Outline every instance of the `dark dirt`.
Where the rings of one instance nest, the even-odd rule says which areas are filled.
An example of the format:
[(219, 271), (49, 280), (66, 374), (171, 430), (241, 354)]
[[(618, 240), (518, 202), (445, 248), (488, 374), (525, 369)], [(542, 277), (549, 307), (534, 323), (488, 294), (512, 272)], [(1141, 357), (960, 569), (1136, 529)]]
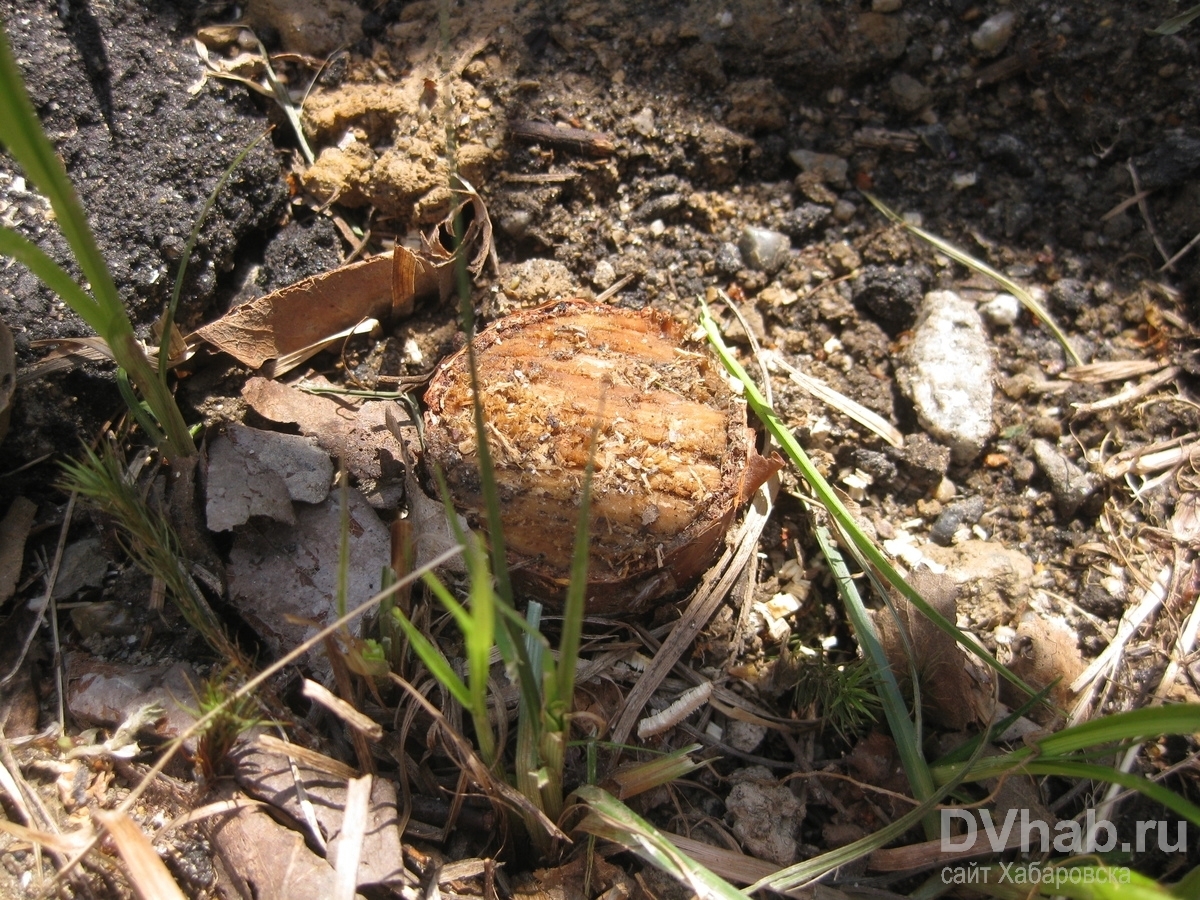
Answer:
[[(991, 648), (1033, 658), (1037, 635), (1019, 626), (1026, 612), (1062, 624), (1076, 640), (1063, 666), (1091, 657), (1107, 644), (1123, 611), (1170, 554), (1162, 533), (1190, 485), (1188, 467), (1154, 483), (1099, 478), (1101, 463), (1117, 452), (1200, 430), (1193, 392), (1195, 291), (1200, 285), (1200, 250), (1187, 253), (1167, 272), (1154, 237), (1171, 256), (1200, 232), (1200, 22), (1171, 37), (1146, 33), (1178, 9), (1161, 4), (877, 0), (873, 3), (695, 2), (468, 4), (452, 10), (448, 49), (440, 45), (437, 2), (364, 3), (324, 37), (348, 47), (309, 98), (318, 166), (305, 173), (284, 128), (242, 163), (205, 222), (184, 289), (181, 321), (192, 327), (218, 316), (228, 304), (333, 267), (351, 251), (329, 213), (372, 232), (371, 252), (444, 212), (444, 97), (453, 94), (456, 138), (496, 227), (499, 274), (487, 270), (475, 289), (476, 307), (489, 314), (560, 297), (594, 295), (628, 273), (636, 277), (612, 301), (635, 308), (649, 305), (695, 321), (696, 299), (727, 291), (761, 344), (891, 421), (908, 440), (898, 451), (780, 376), (774, 380), (775, 406), (833, 482), (859, 470), (874, 479), (854, 499), (881, 540), (911, 535), (918, 545), (985, 541), (1014, 555), (1015, 584), (993, 576), (978, 555), (939, 548), (964, 582), (957, 618)], [(0, 11), (35, 104), (75, 183), (137, 324), (147, 326), (168, 296), (180, 250), (209, 192), (234, 155), (280, 115), (246, 88), (202, 77), (190, 35), (217, 18), (210, 3), (4, 4)], [(947, 448), (925, 434), (894, 376), (926, 292), (946, 288), (986, 305), (1000, 289), (892, 225), (869, 205), (863, 190), (1041, 295), (1085, 362), (1160, 359), (1181, 369), (1148, 403), (1079, 411), (1123, 386), (1058, 380), (1068, 361), (1051, 335), (1023, 310), (1012, 326), (988, 324), (996, 364), (993, 436), (971, 462), (952, 466)], [(103, 366), (20, 385), (5, 451), (6, 472), (90, 438), (121, 406)], [(810, 646), (839, 634), (841, 659), (852, 656), (828, 586), (803, 543), (804, 517), (788, 483), (764, 543), (758, 599), (789, 591), (803, 603), (791, 632)], [(360, 379), (420, 374), (451, 348), (452, 310), (429, 300), (410, 321), (386, 323), (383, 338), (355, 339), (344, 358)], [(15, 334), (21, 366), (38, 357), (30, 341), (84, 333), (81, 323), (27, 273), (12, 265), (0, 271), (0, 312)], [(1195, 594), (1179, 588), (1157, 634), (1143, 635), (1139, 667), (1107, 698), (1112, 709), (1145, 702)], [(66, 259), (47, 210), (0, 157), (0, 218)], [(244, 373), (203, 355), (185, 394), (194, 411), (229, 416)], [(61, 510), (54, 457), (0, 483), (0, 506), (19, 493), (38, 499), (47, 542)], [(510, 140), (509, 121), (554, 122), (602, 134), (612, 151), (571, 141), (532, 143)], [(803, 854), (851, 837), (856, 825), (810, 796)], [(1085, 497), (1058, 483), (1039, 440), (1097, 479)], [(971, 42), (986, 18), (1005, 10), (1016, 14), (1012, 38), (994, 53)], [(750, 260), (747, 226), (780, 231), (791, 243), (770, 259)], [(733, 668), (732, 612), (714, 624), (705, 652)], [(292, 50), (282, 15), (259, 33), (273, 50)], [(1197, 699), (1197, 670), (1185, 665), (1171, 699)], [(1146, 196), (1147, 219), (1136, 204), (1108, 214), (1134, 193), (1130, 160)], [(325, 353), (312, 369), (344, 380), (343, 359)], [(731, 342), (746, 351), (745, 330), (717, 304)], [(811, 752), (835, 759), (845, 747), (829, 732)], [(763, 632), (748, 640), (747, 658), (774, 646)], [(433, 82), (440, 52), (454, 75), (440, 87)], [(793, 151), (823, 153), (802, 172)], [(379, 84), (396, 89), (386, 102), (366, 96)], [(757, 752), (793, 755), (778, 742)], [(272, 21), (267, 3), (251, 13)]]

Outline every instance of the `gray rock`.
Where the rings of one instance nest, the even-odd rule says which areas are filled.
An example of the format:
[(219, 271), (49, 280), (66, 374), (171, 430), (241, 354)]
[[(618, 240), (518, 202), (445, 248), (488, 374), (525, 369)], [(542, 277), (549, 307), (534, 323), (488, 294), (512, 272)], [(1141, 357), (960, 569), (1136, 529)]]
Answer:
[(984, 447), (993, 430), (992, 417), (994, 363), (981, 316), (974, 306), (951, 291), (934, 291), (925, 296), (914, 330), (913, 340), (901, 359), (897, 375), (898, 384), (913, 403), (920, 423), (935, 439), (948, 445), (955, 463), (964, 464), (974, 459)]
[(848, 161), (835, 155), (819, 153), (810, 150), (798, 149), (790, 152), (789, 157), (802, 171), (814, 174), (824, 183), (839, 186), (847, 184)]
[(206, 489), (206, 521), (212, 531), (227, 531), (250, 520), (254, 516), (265, 516), (290, 524), (296, 522), (292, 502), (319, 503), (328, 495), (334, 467), (329, 456), (307, 437), (259, 430), (232, 423), (226, 431), (209, 444)]
[(1010, 10), (1005, 10), (990, 17), (981, 24), (971, 37), (971, 44), (981, 55), (988, 58), (996, 56), (1004, 50), (1013, 35), (1016, 23), (1016, 15)]
[(852, 283), (852, 296), (856, 305), (864, 307), (880, 320), (893, 335), (912, 326), (925, 286), (921, 274), (915, 267), (890, 265), (867, 265), (862, 268), (861, 273)]
[(1036, 438), (1030, 445), (1035, 461), (1050, 482), (1052, 492), (1056, 500), (1058, 512), (1062, 520), (1070, 519), (1095, 491), (1097, 486), (1095, 476), (1080, 469), (1060, 450), (1048, 441)]
[(932, 90), (915, 77), (900, 71), (889, 80), (889, 90), (893, 101), (900, 110), (911, 113), (919, 111), (930, 103), (933, 97)]
[(790, 241), (787, 235), (772, 230), (749, 226), (743, 230), (738, 246), (745, 263), (751, 268), (772, 274), (783, 267), (787, 260), (790, 249)]
[(1091, 302), (1091, 291), (1085, 282), (1071, 278), (1062, 278), (1051, 287), (1049, 294), (1050, 299), (1059, 308), (1068, 313), (1077, 314), (1088, 308)]
[(653, 198), (641, 204), (634, 212), (634, 218), (640, 221), (649, 221), (668, 217), (683, 206), (685, 198), (679, 193), (668, 193)]
[(791, 210), (785, 215), (782, 225), (782, 230), (794, 239), (800, 239), (809, 236), (831, 213), (831, 207), (809, 202), (805, 202)]
[(742, 268), (744, 264), (741, 253), (737, 245), (730, 242), (724, 242), (718, 247), (714, 261), (717, 269), (724, 274), (733, 275)]
[(941, 546), (949, 546), (959, 527), (963, 525), (972, 525), (978, 521), (984, 510), (984, 500), (982, 496), (974, 496), (947, 505), (936, 521), (930, 532), (930, 539)]

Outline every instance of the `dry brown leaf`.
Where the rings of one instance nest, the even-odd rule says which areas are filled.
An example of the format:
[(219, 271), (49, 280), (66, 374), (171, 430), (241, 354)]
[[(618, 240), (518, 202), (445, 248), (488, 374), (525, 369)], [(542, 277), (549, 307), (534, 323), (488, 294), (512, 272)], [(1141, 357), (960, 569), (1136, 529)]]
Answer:
[[(189, 344), (200, 338), (254, 369), (307, 347), (318, 353), (323, 341), (366, 318), (380, 318), (390, 315), (395, 305), (399, 314), (410, 308), (414, 297), (394, 303), (392, 291), (394, 272), (397, 267), (392, 254), (384, 254), (365, 261), (354, 263), (301, 281), (239, 305), (214, 322), (202, 327), (189, 337)], [(284, 374), (281, 364), (275, 368), (273, 375)]]
[[(974, 723), (984, 698), (973, 697), (980, 687), (967, 669), (966, 658), (952, 637), (942, 631), (903, 597), (893, 599), (894, 616), (887, 608), (875, 614), (882, 646), (898, 680), (903, 684), (911, 683), (910, 673), (915, 666), (919, 682), (923, 709), (930, 718), (953, 730), (962, 730)], [(957, 589), (951, 579), (921, 569), (911, 573), (910, 582), (932, 607), (953, 623), (956, 618)]]
[(422, 246), (417, 252), (398, 245), (394, 251), (303, 280), (242, 304), (188, 337), (189, 344), (202, 339), (254, 369), (266, 366), (266, 373), (277, 378), (369, 318), (389, 318), (410, 315), (417, 298), (437, 292), (444, 298), (453, 290), (455, 254), (443, 245), (440, 235), (453, 233), (455, 217), (469, 218), (460, 251), (470, 257), (466, 267), (476, 276), (492, 252), (492, 227), (483, 201), (465, 180), (461, 189), (454, 192), (458, 201), (446, 220), (422, 235)]
[[(395, 784), (385, 779), (374, 779), (370, 786), (366, 825), (362, 840), (362, 850), (357, 869), (358, 886), (375, 885), (396, 887), (409, 879), (404, 871)], [(296, 821), (303, 821), (300, 796), (287, 755), (267, 752), (258, 746), (247, 746), (236, 752), (237, 766), (235, 776), (239, 786), (251, 796), (268, 803)], [(311, 801), (319, 825), (327, 840), (327, 854), (330, 861), (336, 860), (343, 837), (358, 840), (355, 834), (343, 835), (343, 814), (347, 798), (347, 782), (332, 779), (326, 772), (310, 768), (300, 758), (295, 764), (303, 784), (304, 795)]]
[(334, 868), (306, 846), (304, 838), (300, 833), (281, 824), (260, 807), (243, 807), (227, 817), (216, 817), (207, 823), (209, 838), (240, 896), (260, 900), (325, 900), (332, 894), (335, 878)]
[(0, 603), (4, 602), (12, 595), (21, 573), (25, 543), (33, 524), (37, 509), (36, 504), (26, 498), (18, 496), (13, 501), (0, 524)]

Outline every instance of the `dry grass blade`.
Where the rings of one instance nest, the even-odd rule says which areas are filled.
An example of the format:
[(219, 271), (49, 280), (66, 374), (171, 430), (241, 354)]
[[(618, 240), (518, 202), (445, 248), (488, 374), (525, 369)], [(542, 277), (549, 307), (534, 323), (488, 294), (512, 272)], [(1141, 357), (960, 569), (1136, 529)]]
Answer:
[(782, 369), (788, 373), (789, 379), (800, 386), (808, 393), (862, 425), (896, 448), (902, 448), (904, 444), (903, 437), (900, 431), (878, 414), (837, 391), (821, 380), (799, 371), (781, 358), (777, 353), (770, 351), (762, 351), (762, 355), (766, 360), (768, 368)]
[(346, 764), (311, 749), (265, 734), (257, 736), (255, 743), (264, 751), (281, 754), (308, 767), (342, 780), (350, 780), (360, 774)]
[(1081, 365), (1063, 371), (1058, 377), (1078, 383), (1095, 384), (1128, 379), (1157, 372), (1164, 368), (1163, 364), (1154, 360), (1110, 360)]
[(1105, 649), (1069, 687), (1076, 693), (1089, 689), (1079, 699), (1070, 717), (1070, 725), (1078, 724), (1088, 719), (1096, 692), (1104, 680), (1099, 676), (1114, 671), (1120, 663), (1125, 648), (1140, 626), (1163, 604), (1173, 571), (1169, 564), (1160, 569), (1158, 575), (1137, 604), (1130, 606), (1122, 617), (1116, 636)]
[[(735, 884), (751, 884), (771, 876), (778, 870), (778, 866), (758, 858), (714, 846), (682, 835), (667, 833), (665, 837), (681, 851), (694, 860), (721, 877)], [(831, 890), (821, 895), (830, 900), (843, 896), (840, 891)], [(810, 895), (810, 891), (803, 894)]]
[[(220, 704), (209, 711), (186, 729), (166, 747), (160, 757), (137, 785), (127, 795), (115, 811), (124, 814), (137, 802), (149, 787), (166, 768), (188, 739), (199, 733), (234, 703), (249, 695), (287, 666), (300, 659), (316, 646), (389, 596), (460, 553), (462, 549), (455, 547), (434, 558), (430, 562), (364, 602), (329, 624), (241, 686)], [(56, 878), (56, 882), (65, 877), (96, 844), (102, 835), (96, 835), (64, 865)], [(352, 771), (349, 777), (356, 777)]]
[(90, 848), (94, 835), (93, 831), (89, 828), (63, 833), (55, 833), (43, 831), (0, 819), (0, 830), (33, 845), (64, 856), (79, 852), (85, 852)]
[(1145, 475), (1164, 471), (1191, 459), (1200, 449), (1200, 433), (1193, 432), (1184, 435), (1119, 453), (1104, 462), (1101, 468), (1101, 473), (1105, 478), (1114, 480), (1131, 475)]
[(98, 810), (94, 814), (97, 820), (110, 834), (125, 865), (127, 875), (135, 892), (141, 900), (186, 900), (163, 862), (137, 824), (125, 813)]
[(886, 217), (927, 242), (959, 263), (994, 280), (1014, 296), (1039, 320), (1048, 328), (1059, 343), (1073, 366), (1081, 365), (1082, 361), (1065, 334), (1043, 306), (1030, 293), (1019, 284), (985, 263), (973, 257), (941, 238), (907, 222), (894, 211), (872, 194), (864, 190), (863, 195)]
[(622, 710), (613, 729), (612, 740), (616, 745), (625, 743), (632, 732), (643, 707), (713, 614), (756, 551), (759, 538), (769, 517), (778, 487), (778, 478), (772, 478), (763, 484), (755, 494), (730, 549), (726, 550), (693, 593), (682, 618), (675, 626), (654, 657), (653, 661), (626, 697)]
[(360, 778), (351, 779), (348, 783), (341, 833), (342, 838), (338, 845), (335, 863), (336, 878), (334, 900), (354, 900), (358, 881), (358, 873), (367, 824), (373, 776), (368, 774)]
[(347, 725), (359, 733), (374, 741), (380, 740), (383, 736), (382, 726), (362, 713), (318, 683), (305, 679), (302, 690), (303, 696), (317, 703), (338, 717)]
[(1111, 396), (1092, 403), (1076, 403), (1071, 405), (1080, 412), (1093, 412), (1119, 406), (1139, 399), (1172, 382), (1182, 372), (1179, 366), (1169, 366), (1156, 374)]

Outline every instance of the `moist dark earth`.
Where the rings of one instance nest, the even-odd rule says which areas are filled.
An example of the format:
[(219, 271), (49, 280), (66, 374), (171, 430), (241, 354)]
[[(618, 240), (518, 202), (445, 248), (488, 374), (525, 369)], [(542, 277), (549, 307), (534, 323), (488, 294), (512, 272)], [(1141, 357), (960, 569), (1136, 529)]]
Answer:
[[(170, 294), (183, 245), (222, 172), (269, 125), (275, 128), (234, 171), (204, 221), (183, 287), (179, 318), (186, 332), (218, 317), (233, 304), (390, 246), (441, 220), (448, 196), (447, 131), (495, 226), (495, 260), (475, 283), (473, 301), (485, 320), (522, 306), (597, 293), (630, 276), (609, 302), (660, 309), (692, 322), (705, 297), (740, 354), (751, 348), (735, 306), (759, 345), (889, 420), (907, 439), (900, 451), (775, 371), (774, 405), (831, 481), (845, 489), (878, 538), (917, 545), (959, 575), (958, 620), (991, 648), (1027, 656), (1025, 674), (1049, 680), (1032, 635), (1053, 621), (1071, 643), (1059, 661), (1068, 681), (1109, 642), (1124, 609), (1175, 552), (1170, 522), (1195, 480), (1186, 454), (1175, 469), (1106, 478), (1102, 464), (1116, 453), (1198, 432), (1193, 327), (1200, 249), (1163, 266), (1200, 233), (1199, 22), (1169, 36), (1149, 32), (1182, 9), (1167, 3), (814, 2), (461, 3), (409, 2), (250, 3), (244, 12), (294, 95), (318, 160), (310, 168), (277, 105), (239, 83), (207, 77), (192, 40), (204, 26), (233, 22), (239, 10), (219, 3), (0, 3), (4, 26), (37, 112), (72, 177), (136, 325), (147, 330)], [(113, 425), (123, 408), (108, 367), (94, 363), (20, 382), (0, 469), (0, 507), (22, 494), (39, 504), (33, 543), (53, 548), (66, 499), (55, 487), (61, 458)], [(966, 453), (927, 429), (900, 379), (927, 294), (944, 289), (980, 307), (994, 365), (989, 436)], [(790, 593), (800, 602), (790, 632), (811, 647), (832, 636), (848, 660), (854, 647), (810, 546), (796, 483), (788, 475), (758, 563), (759, 599)], [(364, 387), (423, 373), (456, 346), (453, 304), (427, 298), (411, 317), (310, 361), (305, 372)], [(869, 203), (867, 191), (922, 228), (999, 270), (1039, 297), (1085, 363), (1139, 360), (1178, 367), (1155, 391), (1107, 408), (1087, 408), (1137, 378), (1098, 383), (1059, 379), (1071, 360), (1035, 317), (994, 298), (1004, 289), (890, 222)], [(27, 272), (13, 263), (0, 270), (0, 314), (15, 336), (18, 370), (28, 370), (45, 351), (36, 342), (86, 334), (85, 326)], [(1105, 697), (1110, 709), (1137, 706), (1158, 686), (1176, 633), (1196, 600), (1190, 558), (1181, 549), (1176, 580), (1155, 634), (1141, 634), (1139, 661)], [(204, 349), (186, 367), (178, 392), (189, 421), (215, 426), (241, 411), (238, 389), (250, 372)], [(0, 219), (70, 264), (47, 206), (0, 156)], [(709, 629), (706, 663), (729, 668), (774, 649), (770, 635), (731, 636), (736, 610), (725, 610)], [(831, 831), (811, 824), (797, 836), (807, 856), (832, 845)], [(1192, 657), (1168, 698), (1196, 700), (1198, 672)], [(577, 128), (591, 135), (533, 140), (528, 124)], [(1008, 554), (1004, 578), (983, 567), (980, 543)], [(827, 734), (812, 753), (837, 757), (846, 747)], [(33, 582), (37, 564), (27, 550), (24, 574)], [(1071, 464), (1055, 468), (1046, 445)]]

